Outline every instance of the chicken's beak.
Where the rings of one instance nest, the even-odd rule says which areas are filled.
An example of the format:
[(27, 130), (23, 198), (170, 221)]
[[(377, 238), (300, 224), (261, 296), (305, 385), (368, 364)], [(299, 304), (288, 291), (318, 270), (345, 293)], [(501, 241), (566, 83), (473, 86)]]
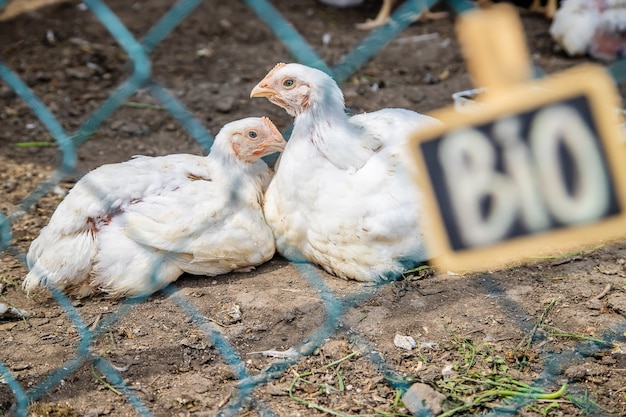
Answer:
[(277, 152), (282, 152), (285, 148), (286, 142), (281, 134), (277, 130), (276, 135), (273, 135), (264, 142), (263, 146), (264, 152), (263, 156), (271, 154)]
[(262, 156), (271, 155), (271, 154), (283, 151), (286, 145), (286, 143), (283, 139), (282, 143), (275, 142), (271, 143), (266, 143), (264, 147), (263, 145), (261, 157)]
[(264, 97), (269, 99), (271, 97), (277, 94), (277, 92), (273, 89), (268, 86), (264, 81), (262, 81), (254, 87), (251, 92), (250, 95), (251, 98), (258, 97)]
[(267, 156), (277, 152), (282, 152), (287, 144), (281, 136), (278, 137), (274, 137), (270, 138), (258, 146), (254, 154), (255, 155), (261, 157)]
[(287, 143), (280, 132), (272, 122), (268, 118), (264, 118), (264, 122), (271, 128), (272, 134), (264, 142), (259, 145), (255, 154), (261, 157), (272, 154), (272, 153), (281, 152), (284, 150)]

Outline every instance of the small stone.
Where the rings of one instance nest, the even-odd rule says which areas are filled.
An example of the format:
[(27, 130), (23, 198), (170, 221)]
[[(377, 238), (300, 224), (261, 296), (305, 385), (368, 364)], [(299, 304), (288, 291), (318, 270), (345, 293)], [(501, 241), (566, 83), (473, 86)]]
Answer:
[(617, 362), (616, 358), (612, 356), (603, 356), (601, 359), (601, 363), (604, 365), (615, 365)]
[(205, 342), (203, 338), (199, 335), (193, 334), (185, 338), (180, 341), (180, 345), (186, 347), (197, 350), (204, 350), (212, 346)]
[(15, 93), (12, 89), (7, 86), (0, 86), (0, 98), (5, 99), (13, 98), (16, 94)]
[(415, 383), (406, 391), (402, 398), (403, 405), (415, 416), (424, 415), (437, 415), (443, 412), (441, 404), (445, 400), (446, 396), (436, 391), (427, 384), (419, 383)]
[(220, 91), (222, 85), (220, 83), (210, 82), (201, 82), (196, 86), (196, 90), (204, 92), (205, 90), (213, 94), (218, 94)]
[(124, 124), (124, 121), (117, 119), (112, 122), (110, 128), (115, 131), (119, 130)]
[(619, 314), (626, 314), (626, 294), (620, 292), (616, 292), (611, 294), (607, 297), (607, 306), (612, 309)]
[(454, 365), (452, 364), (447, 364), (442, 370), (441, 372), (442, 376), (446, 377), (447, 376), (451, 376), (457, 373), (454, 370)]
[(286, 384), (274, 383), (270, 383), (266, 385), (267, 391), (270, 395), (275, 396), (287, 396), (289, 393), (289, 388)]
[(396, 334), (394, 340), (394, 344), (395, 346), (409, 351), (415, 348), (416, 346), (416, 342), (411, 336), (407, 336)]
[(234, 97), (230, 96), (226, 96), (228, 97), (224, 97), (217, 101), (216, 106), (216, 110), (219, 112), (224, 113), (228, 113), (233, 109), (234, 101)]
[(322, 351), (326, 357), (336, 359), (343, 357), (350, 353), (350, 349), (348, 345), (345, 341), (341, 340), (330, 340), (324, 344), (322, 348)]
[(591, 310), (600, 310), (602, 306), (602, 304), (601, 300), (594, 298), (592, 298), (585, 302), (585, 307)]
[(616, 367), (619, 368), (626, 368), (626, 354), (618, 352), (614, 352), (611, 356), (616, 360)]
[(120, 130), (123, 132), (131, 134), (138, 133), (140, 129), (140, 127), (138, 123), (132, 122), (127, 122), (122, 124)]
[(199, 57), (202, 57), (207, 58), (213, 56), (214, 52), (211, 48), (207, 47), (202, 47), (204, 48), (201, 48), (196, 51), (196, 55)]
[(565, 370), (565, 376), (570, 379), (580, 379), (584, 378), (587, 374), (587, 365), (583, 364), (581, 365), (575, 365), (570, 367)]
[(21, 319), (31, 317), (35, 316), (33, 313), (29, 313), (15, 307), (10, 306), (4, 303), (0, 303), (0, 318)]
[(2, 186), (3, 189), (8, 193), (10, 193), (16, 190), (18, 185), (18, 183), (17, 181), (13, 179), (9, 179), (9, 180), (5, 182)]
[(76, 67), (74, 68), (68, 68), (66, 71), (68, 75), (74, 78), (79, 79), (86, 79), (90, 77), (92, 72), (88, 69), (83, 67)]
[(201, 394), (205, 393), (209, 391), (209, 386), (207, 385), (198, 385), (200, 386), (196, 386), (195, 391), (196, 393)]

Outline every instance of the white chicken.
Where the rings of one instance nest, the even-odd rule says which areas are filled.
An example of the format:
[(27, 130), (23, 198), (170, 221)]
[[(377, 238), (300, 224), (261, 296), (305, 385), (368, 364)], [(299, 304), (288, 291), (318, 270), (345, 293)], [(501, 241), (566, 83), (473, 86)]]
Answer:
[(40, 286), (53, 286), (79, 297), (88, 296), (97, 289), (114, 296), (148, 295), (174, 281), (183, 273), (212, 276), (236, 270), (248, 270), (270, 259), (275, 253), (274, 239), (262, 213), (262, 196), (273, 174), (261, 157), (284, 149), (285, 140), (269, 118), (250, 117), (226, 124), (217, 135), (208, 156), (179, 154), (156, 157), (139, 156), (122, 163), (103, 165), (82, 177), (59, 205), (47, 225), (32, 243), (26, 258), (30, 270), (22, 286), (28, 293)]
[(569, 55), (574, 56), (588, 54), (596, 59), (611, 60), (626, 56), (626, 0), (564, 0), (555, 15), (550, 28), (550, 33), (553, 38), (565, 51)]
[(288, 259), (294, 261), (308, 261), (319, 265), (330, 273), (342, 278), (363, 281), (377, 281), (397, 278), (401, 273), (428, 259), (420, 227), (421, 215), (421, 198), (408, 170), (403, 164), (406, 142), (412, 132), (424, 126), (439, 122), (434, 118), (404, 109), (386, 109), (350, 117), (346, 115), (342, 91), (333, 79), (324, 72), (303, 65), (282, 63), (277, 65), (251, 90), (251, 97), (265, 97), (295, 117), (292, 133), (280, 161), (280, 165), (266, 193), (264, 211), (267, 221), (275, 234), (277, 250)]

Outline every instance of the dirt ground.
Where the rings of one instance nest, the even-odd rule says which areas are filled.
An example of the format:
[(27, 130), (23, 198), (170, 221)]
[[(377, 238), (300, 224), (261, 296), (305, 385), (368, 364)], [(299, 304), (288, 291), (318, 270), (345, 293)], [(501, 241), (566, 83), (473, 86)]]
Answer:
[[(443, 271), (409, 274), (405, 279), (377, 288), (318, 273), (340, 301), (365, 292), (360, 301), (345, 302), (341, 317), (331, 322), (317, 349), (254, 390), (235, 414), (243, 416), (409, 415), (398, 394), (413, 382), (421, 382), (444, 395), (443, 410), (447, 415), (500, 414), (532, 416), (625, 415), (626, 411), (626, 242), (598, 243), (579, 253), (529, 260), (508, 269), (460, 276)], [(217, 339), (211, 340), (180, 306), (183, 298), (214, 328), (223, 334), (252, 376), (283, 360), (260, 353), (319, 342), (315, 334), (329, 316), (325, 311), (328, 302), (300, 271), (278, 256), (249, 274), (230, 274), (213, 278), (184, 276), (177, 281), (175, 294), (158, 293), (132, 308), (95, 340), (90, 352), (113, 363), (136, 397), (156, 416), (211, 416), (237, 402), (237, 369), (230, 366)], [(0, 359), (27, 392), (75, 356), (80, 334), (62, 307), (50, 297), (27, 298), (20, 285), (27, 271), (21, 259), (64, 195), (82, 172), (138, 154), (204, 153), (186, 131), (143, 89), (129, 99), (136, 104), (120, 107), (78, 151), (78, 172), (47, 193), (12, 225), (13, 248), (0, 256), (0, 301), (33, 314), (27, 319), (0, 318)], [(213, 135), (227, 121), (253, 115), (268, 115), (283, 130), (292, 118), (265, 100), (247, 98), (252, 87), (277, 62), (294, 61), (287, 49), (243, 2), (204, 2), (151, 54), (153, 79), (173, 92)], [(72, 2), (20, 16), (0, 25), (0, 59), (38, 95), (68, 132), (73, 132), (130, 73), (126, 55), (92, 14)], [(387, 107), (403, 107), (424, 112), (452, 104), (451, 94), (472, 87), (460, 54), (451, 18), (413, 24), (343, 85), (347, 104), (355, 113)], [(27, 105), (4, 84), (0, 86), (0, 209), (4, 215), (13, 214), (23, 199), (53, 172), (59, 161), (55, 146), (19, 147), (20, 143), (53, 139)], [(315, 0), (280, 2), (277, 7), (327, 62), (333, 64), (365, 35), (353, 25), (375, 15), (380, 2), (367, 0), (361, 7), (334, 9)], [(131, 405), (89, 361), (51, 387), (28, 410), (33, 416), (115, 416), (138, 415)], [(554, 49), (545, 16), (522, 13), (533, 62), (550, 74), (587, 60), (568, 58)], [(135, 1), (112, 0), (107, 2), (137, 38), (144, 34), (174, 2), (165, 0)], [(112, 317), (124, 303), (99, 296), (72, 302), (87, 327), (93, 328)], [(17, 400), (7, 384), (0, 384), (0, 412), (6, 413)], [(393, 344), (396, 335), (412, 337), (418, 345), (409, 351)], [(523, 383), (542, 391), (524, 395)], [(509, 408), (523, 400), (516, 413)], [(567, 393), (557, 392), (567, 382)]]

